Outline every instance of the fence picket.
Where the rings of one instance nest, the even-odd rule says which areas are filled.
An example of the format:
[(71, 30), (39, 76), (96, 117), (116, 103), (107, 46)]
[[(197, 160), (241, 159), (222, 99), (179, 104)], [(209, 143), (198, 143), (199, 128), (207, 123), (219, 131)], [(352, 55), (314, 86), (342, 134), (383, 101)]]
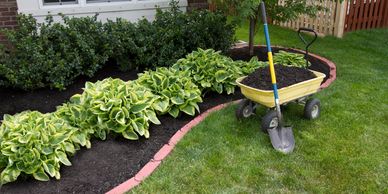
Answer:
[[(283, 27), (291, 28), (296, 30), (301, 27), (312, 28), (320, 35), (334, 35), (338, 37), (342, 37), (344, 32), (347, 32), (362, 29), (367, 29), (383, 27), (388, 27), (388, 0), (346, 0), (341, 3), (339, 1), (331, 0), (321, 0), (323, 1), (308, 0), (307, 4), (319, 4), (327, 9), (317, 13), (317, 17), (311, 17), (305, 14), (294, 20), (286, 22), (273, 22), (276, 24)], [(285, 0), (278, 0), (278, 5), (285, 5)], [(215, 9), (215, 6), (210, 8)]]

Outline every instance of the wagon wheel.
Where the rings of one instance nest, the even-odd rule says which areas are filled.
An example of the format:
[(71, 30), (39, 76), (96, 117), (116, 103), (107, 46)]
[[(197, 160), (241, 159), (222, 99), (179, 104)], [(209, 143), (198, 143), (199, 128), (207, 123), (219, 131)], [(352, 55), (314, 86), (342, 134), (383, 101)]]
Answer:
[(318, 118), (320, 115), (321, 108), (319, 100), (315, 98), (308, 100), (305, 105), (304, 110), (304, 117), (310, 120)]
[(279, 122), (276, 111), (275, 110), (271, 110), (266, 113), (266, 114), (262, 119), (261, 125), (261, 129), (264, 133), (268, 133), (267, 129), (274, 128), (278, 127), (279, 123)]
[(254, 103), (251, 101), (247, 99), (243, 99), (239, 104), (237, 109), (236, 112), (236, 118), (240, 120), (240, 119), (247, 118), (252, 115), (253, 115), (255, 110)]

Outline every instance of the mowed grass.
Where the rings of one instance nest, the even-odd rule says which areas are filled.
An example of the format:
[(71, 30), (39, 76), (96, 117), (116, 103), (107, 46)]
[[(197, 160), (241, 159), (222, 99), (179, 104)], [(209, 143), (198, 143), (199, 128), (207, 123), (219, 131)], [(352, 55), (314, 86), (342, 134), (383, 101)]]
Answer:
[[(286, 122), (293, 126), (296, 145), (294, 152), (288, 155), (281, 154), (272, 149), (268, 136), (259, 130), (261, 117), (265, 114), (265, 108), (259, 108), (256, 115), (242, 121), (237, 120), (234, 113), (237, 106), (233, 105), (211, 115), (184, 137), (171, 154), (152, 175), (139, 186), (132, 190), (131, 193), (388, 193), (388, 28), (349, 33), (342, 39), (331, 37), (320, 38), (312, 47), (313, 52), (328, 58), (337, 64), (337, 79), (330, 87), (315, 95), (321, 100), (322, 108), (321, 117), (313, 121), (302, 119), (303, 107), (296, 105), (292, 105), (284, 111)], [(272, 45), (303, 48), (295, 32), (270, 25)], [(248, 40), (247, 25), (237, 31), (237, 39)], [(256, 38), (256, 44), (265, 44), (262, 32)]]

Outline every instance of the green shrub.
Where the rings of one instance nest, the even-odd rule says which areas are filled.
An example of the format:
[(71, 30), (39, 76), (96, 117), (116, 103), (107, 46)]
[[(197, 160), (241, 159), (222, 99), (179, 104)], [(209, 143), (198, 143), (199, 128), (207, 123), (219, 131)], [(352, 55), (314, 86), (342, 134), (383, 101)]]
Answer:
[(0, 178), (1, 185), (16, 180), (18, 176), (22, 173), (29, 175), (33, 175), (34, 178), (41, 181), (48, 181), (50, 177), (60, 178), (60, 164), (70, 166), (71, 164), (67, 157), (67, 154), (74, 154), (77, 149), (81, 146), (90, 147), (90, 143), (87, 132), (78, 130), (70, 125), (64, 120), (52, 114), (44, 114), (34, 111), (27, 111), (13, 116), (5, 115), (0, 130), (0, 146), (1, 150), (0, 159), (0, 169), (3, 169)]
[(143, 73), (139, 74), (139, 78), (135, 82), (139, 85), (149, 88), (154, 94), (160, 97), (156, 100), (155, 100), (153, 104), (153, 108), (158, 111), (159, 114), (164, 114), (168, 112), (171, 115), (176, 118), (179, 114), (180, 110), (189, 115), (195, 115), (195, 110), (199, 111), (198, 103), (202, 102), (201, 93), (197, 86), (192, 82), (188, 72), (184, 72), (176, 70), (169, 68), (161, 67), (163, 68), (158, 68), (154, 71), (147, 71)]
[(97, 20), (97, 14), (93, 17), (72, 18), (62, 15), (63, 23), (53, 23), (53, 16), (48, 16), (45, 23), (37, 23), (33, 16), (19, 15), (18, 20), (18, 30), (3, 30), (13, 47), (8, 53), (0, 48), (0, 87), (12, 87), (30, 90), (45, 87), (64, 89), (82, 74), (91, 77), (102, 67), (109, 58), (115, 59), (122, 70), (141, 69), (172, 65), (180, 58), (198, 48), (212, 48), (216, 50), (226, 51), (233, 44), (234, 26), (227, 23), (226, 19), (222, 14), (203, 11), (185, 13), (180, 10), (176, 1), (172, 1), (171, 9), (164, 11), (157, 9), (156, 19), (152, 22), (142, 19), (136, 24), (118, 18), (115, 22), (109, 20), (104, 24)]
[(125, 71), (137, 68), (135, 58), (139, 55), (141, 50), (138, 45), (140, 43), (143, 41), (142, 34), (137, 31), (136, 25), (121, 18), (117, 18), (116, 21), (108, 20), (104, 25), (104, 30), (107, 35), (109, 46), (112, 50), (111, 58), (116, 60), (117, 63), (122, 71)]
[(234, 26), (228, 23), (225, 16), (219, 13), (215, 13), (207, 11), (197, 11), (185, 13), (178, 8), (176, 0), (170, 3), (171, 9), (167, 10), (158, 9), (154, 21), (150, 22), (144, 19), (137, 22), (136, 44), (140, 51), (137, 56), (134, 63), (142, 69), (152, 67), (170, 66), (187, 54), (199, 48), (207, 49), (212, 48), (216, 50), (227, 51), (234, 42)]
[(48, 16), (45, 23), (37, 23), (33, 16), (19, 15), (18, 20), (19, 29), (15, 31), (9, 30), (4, 30), (8, 40), (12, 43), (13, 47), (9, 54), (4, 54), (5, 56), (0, 63), (0, 80), (1, 78), (0, 86), (22, 88), (20, 89), (29, 90), (48, 86), (52, 88), (64, 89), (68, 85), (72, 83), (75, 78), (81, 75), (93, 76), (94, 74), (102, 65), (107, 60), (110, 53), (107, 43), (107, 39), (102, 27), (102, 23), (96, 21), (97, 17), (70, 18), (63, 16), (64, 24), (54, 23), (52, 16)]
[(149, 122), (156, 124), (160, 124), (152, 107), (153, 102), (158, 98), (146, 88), (135, 84), (132, 82), (125, 82), (119, 79), (108, 78), (94, 83), (87, 82), (83, 93), (72, 97), (69, 103), (58, 108), (57, 114), (63, 117), (75, 126), (81, 128), (87, 128), (94, 129), (96, 136), (104, 140), (109, 132), (114, 132), (120, 134), (126, 139), (137, 140), (139, 135), (149, 138)]
[(297, 67), (302, 68), (308, 68), (311, 64), (309, 61), (307, 64), (303, 54), (286, 52), (287, 51), (279, 51), (279, 52), (274, 54), (274, 58), (273, 59), (275, 64), (280, 64), (280, 65)]

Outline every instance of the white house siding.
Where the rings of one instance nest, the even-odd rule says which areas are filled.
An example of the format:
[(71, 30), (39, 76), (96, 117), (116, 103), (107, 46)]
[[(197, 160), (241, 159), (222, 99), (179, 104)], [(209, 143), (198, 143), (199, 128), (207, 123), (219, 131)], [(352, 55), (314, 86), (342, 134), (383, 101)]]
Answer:
[[(59, 20), (58, 12), (70, 16), (80, 17), (87, 16), (92, 16), (96, 14), (94, 13), (99, 13), (98, 19), (102, 21), (106, 21), (108, 19), (114, 19), (118, 17), (124, 18), (130, 21), (134, 22), (143, 17), (150, 20), (154, 19), (156, 11), (155, 7), (157, 6), (163, 9), (169, 8), (169, 4), (170, 0), (137, 0), (118, 2), (87, 3), (86, 4), (86, 0), (78, 0), (78, 4), (58, 5), (43, 5), (43, 0), (17, 0), (18, 8), (18, 13), (28, 14), (32, 14), (39, 22), (43, 22), (46, 16), (49, 14), (53, 15), (55, 20)], [(182, 10), (186, 10), (188, 4), (186, 0), (180, 0), (179, 5)]]

